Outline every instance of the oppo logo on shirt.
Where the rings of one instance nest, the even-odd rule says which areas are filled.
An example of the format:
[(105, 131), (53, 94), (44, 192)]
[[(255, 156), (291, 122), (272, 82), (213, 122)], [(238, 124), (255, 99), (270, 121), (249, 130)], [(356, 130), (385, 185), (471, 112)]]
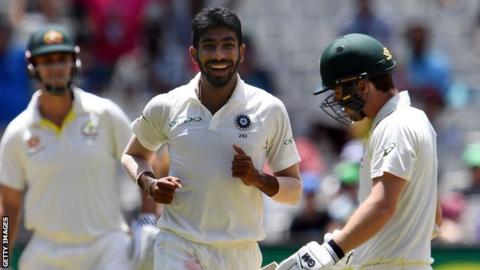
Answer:
[(190, 123), (191, 122), (198, 122), (202, 120), (203, 119), (199, 116), (195, 116), (197, 117), (180, 117), (173, 121), (169, 122), (169, 127), (173, 127), (177, 125)]

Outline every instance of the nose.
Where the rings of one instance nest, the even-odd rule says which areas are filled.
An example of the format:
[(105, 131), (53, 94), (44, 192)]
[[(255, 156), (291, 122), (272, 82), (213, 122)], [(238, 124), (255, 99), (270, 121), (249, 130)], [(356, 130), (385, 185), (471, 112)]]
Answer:
[(221, 60), (225, 58), (225, 54), (221, 46), (218, 46), (215, 50), (213, 56), (214, 59), (217, 60)]

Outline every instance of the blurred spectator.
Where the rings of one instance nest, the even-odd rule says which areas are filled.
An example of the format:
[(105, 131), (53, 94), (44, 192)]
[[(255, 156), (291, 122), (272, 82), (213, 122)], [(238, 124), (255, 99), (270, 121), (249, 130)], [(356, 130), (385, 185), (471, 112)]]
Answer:
[(480, 243), (480, 143), (471, 143), (466, 146), (463, 153), (462, 158), (469, 172), (470, 178), (469, 185), (465, 188), (451, 193), (442, 197), (442, 206), (445, 223), (442, 227), (442, 234), (439, 240), (448, 243), (461, 243), (476, 244)]
[(114, 1), (92, 0), (74, 0), (75, 9), (82, 9), (83, 13), (87, 14), (93, 28), (93, 37), (95, 44), (94, 50), (95, 54), (101, 61), (109, 66), (113, 66), (120, 56), (130, 51), (135, 47), (135, 43), (141, 30), (141, 17), (143, 13), (145, 4), (148, 2), (144, 0), (130, 0)]
[(325, 169), (324, 161), (321, 154), (318, 150), (315, 144), (309, 137), (305, 136), (300, 136), (295, 139), (297, 147), (299, 153), (302, 158), (299, 164), (300, 172), (303, 174), (312, 174), (316, 175), (319, 181), (321, 175)]
[(439, 113), (444, 107), (446, 95), (451, 85), (451, 75), (449, 67), (449, 63), (445, 55), (438, 51), (431, 49), (430, 44), (431, 39), (430, 30), (427, 25), (417, 22), (411, 22), (407, 27), (405, 34), (409, 52), (408, 61), (406, 65), (406, 76), (408, 87), (413, 96), (414, 102), (418, 101), (433, 123)]
[(94, 93), (102, 93), (106, 89), (107, 89), (110, 82), (111, 72), (112, 67), (107, 64), (107, 63), (96, 57), (95, 50), (96, 43), (94, 39), (93, 34), (88, 28), (88, 26), (86, 26), (78, 32), (76, 36), (76, 42), (81, 49), (80, 54), (82, 61), (82, 66), (79, 73), (80, 73), (78, 77), (79, 83), (86, 91)]
[(336, 166), (335, 165), (334, 173), (337, 179), (340, 183), (340, 188), (336, 196), (329, 204), (327, 209), (329, 214), (332, 218), (334, 223), (333, 227), (341, 228), (346, 222), (357, 207), (358, 205), (357, 195), (358, 191), (359, 169), (359, 162), (343, 161)]
[(465, 211), (466, 203), (463, 197), (460, 193), (453, 193), (448, 195), (442, 196), (441, 201), (442, 213), (443, 219), (441, 227), (441, 233), (436, 241), (447, 244), (458, 244), (463, 242), (465, 237), (465, 229), (462, 223), (462, 215)]
[(253, 40), (249, 36), (245, 35), (243, 40), (246, 45), (246, 55), (245, 59), (243, 63), (239, 65), (239, 73), (246, 82), (254, 86), (258, 87), (267, 91), (270, 93), (275, 94), (275, 88), (272, 77), (269, 71), (261, 67), (257, 61), (258, 58), (257, 53), (257, 49)]
[(289, 229), (291, 242), (301, 243), (309, 240), (309, 239), (321, 237), (328, 230), (327, 225), (330, 223), (331, 219), (322, 205), (322, 199), (318, 195), (320, 191), (319, 188), (322, 181), (322, 175), (325, 169), (324, 161), (321, 154), (318, 150), (316, 145), (312, 142), (309, 136), (299, 136), (296, 140), (297, 149), (302, 159), (299, 164), (300, 171), (303, 185), (303, 199), (300, 212), (293, 216)]
[(106, 94), (123, 105), (130, 117), (138, 116), (144, 105), (153, 95), (165, 92), (186, 81), (188, 75), (185, 55), (186, 49), (184, 52), (176, 46), (170, 47), (171, 43), (166, 41), (165, 33), (168, 26), (167, 18), (155, 15), (144, 19), (139, 45), (131, 52), (121, 57), (115, 66), (109, 90)]
[(30, 99), (30, 86), (25, 67), (24, 48), (18, 44), (12, 41), (12, 26), (5, 15), (0, 15), (0, 99), (0, 133), (12, 119), (25, 109)]
[(380, 18), (376, 15), (373, 6), (373, 0), (353, 0), (356, 9), (354, 19), (341, 29), (340, 34), (345, 35), (351, 33), (361, 33), (369, 35), (377, 39), (384, 44), (387, 45), (389, 44), (391, 33), (390, 27)]
[(114, 68), (110, 85), (107, 93), (104, 93), (111, 97), (117, 102), (121, 104), (123, 108), (127, 107), (127, 115), (134, 117), (142, 110), (143, 104), (153, 96), (153, 91), (157, 91), (163, 89), (171, 89), (171, 87), (155, 76), (155, 67), (159, 54), (163, 52), (162, 44), (162, 24), (157, 20), (145, 22), (139, 44), (134, 50), (120, 58)]
[(317, 239), (322, 237), (328, 230), (327, 225), (330, 223), (331, 219), (327, 211), (319, 209), (316, 196), (320, 182), (316, 174), (302, 174), (303, 188), (303, 205), (301, 211), (294, 217), (290, 226), (290, 243), (303, 243), (312, 239)]
[(476, 196), (480, 196), (480, 143), (471, 143), (466, 147), (462, 157), (464, 161), (470, 172), (471, 177), (470, 182), (470, 186), (466, 189), (462, 191), (463, 195), (468, 198)]
[(466, 225), (466, 233), (468, 237), (468, 242), (472, 241), (477, 244), (480, 244), (480, 142), (468, 144), (463, 154), (463, 159), (468, 167), (471, 176), (469, 188), (462, 192), (465, 197), (466, 202), (467, 202), (464, 216), (464, 220)]
[(347, 131), (349, 136), (350, 140), (345, 143), (342, 148), (340, 154), (340, 159), (343, 161), (348, 161), (354, 163), (360, 163), (363, 153), (363, 141), (369, 134), (372, 122), (370, 119), (363, 119), (362, 121), (356, 122), (351, 125)]
[(39, 29), (43, 25), (47, 23), (59, 23), (70, 26), (70, 22), (67, 16), (67, 12), (69, 8), (70, 1), (64, 0), (16, 0), (14, 1), (10, 1), (10, 18), (16, 30), (15, 37), (19, 42), (26, 42), (29, 35)]

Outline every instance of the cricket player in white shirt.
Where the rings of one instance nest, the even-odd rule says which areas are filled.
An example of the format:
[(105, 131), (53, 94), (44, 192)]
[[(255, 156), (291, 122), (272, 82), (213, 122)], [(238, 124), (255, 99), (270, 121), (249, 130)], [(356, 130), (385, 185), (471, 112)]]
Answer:
[[(281, 263), (278, 269), (341, 269), (351, 262), (351, 269), (389, 269), (424, 270), (431, 269), (431, 241), (435, 226), (440, 224), (441, 216), (437, 201), (437, 157), (436, 134), (424, 112), (411, 106), (407, 91), (399, 92), (394, 86), (391, 73), (396, 64), (388, 49), (376, 40), (364, 34), (350, 34), (339, 38), (326, 47), (321, 55), (320, 67), (323, 84), (326, 88), (315, 92), (319, 94), (331, 89), (334, 93), (328, 96), (322, 104), (322, 108), (335, 119), (346, 124), (368, 117), (374, 121), (369, 136), (364, 145), (364, 151), (361, 163), (359, 197), (361, 204), (344, 227), (340, 230), (328, 236), (323, 244), (312, 241)], [(353, 257), (344, 255), (354, 249)]]
[(10, 252), (16, 236), (20, 211), (24, 202), (25, 227), (33, 231), (32, 238), (22, 254), (19, 266), (21, 270), (89, 269), (108, 270), (133, 269), (130, 258), (131, 248), (131, 239), (127, 232), (128, 227), (122, 213), (118, 185), (118, 168), (123, 150), (131, 135), (128, 118), (117, 105), (108, 100), (83, 91), (72, 84), (72, 79), (80, 66), (79, 52), (71, 37), (63, 27), (56, 25), (47, 25), (31, 35), (26, 54), (29, 73), (38, 82), (39, 90), (35, 92), (27, 108), (8, 125), (0, 143), (0, 190), (3, 216), (9, 216)]
[[(192, 23), (192, 34), (193, 44), (189, 50), (193, 61), (202, 70), (189, 83), (152, 99), (146, 106), (142, 114), (132, 125), (134, 134), (127, 147), (122, 160), (126, 169), (144, 191), (156, 201), (165, 205), (158, 224), (160, 232), (156, 237), (154, 270), (200, 269), (211, 270), (231, 270), (260, 269), (262, 260), (257, 241), (264, 239), (262, 193), (281, 203), (296, 204), (301, 197), (301, 185), (298, 166), (299, 159), (286, 109), (281, 101), (265, 91), (246, 84), (237, 73), (237, 67), (244, 60), (245, 46), (242, 41), (241, 23), (238, 17), (227, 8), (207, 8), (196, 15)], [(158, 179), (152, 172), (148, 162), (154, 151), (164, 143), (168, 146), (170, 157), (170, 167), (169, 176)], [(275, 174), (269, 175), (260, 171), (266, 160)]]

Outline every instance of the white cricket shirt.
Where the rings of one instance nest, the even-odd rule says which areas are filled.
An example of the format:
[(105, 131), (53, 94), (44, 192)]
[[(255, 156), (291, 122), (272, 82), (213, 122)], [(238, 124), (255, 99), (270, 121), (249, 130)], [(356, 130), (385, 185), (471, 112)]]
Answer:
[(133, 131), (142, 145), (150, 150), (154, 151), (163, 143), (167, 143), (170, 156), (170, 168), (169, 175), (180, 177), (183, 188), (176, 190), (172, 204), (166, 204), (158, 223), (159, 227), (173, 232), (191, 241), (203, 243), (230, 243), (260, 240), (264, 238), (262, 193), (259, 189), (244, 185), (240, 178), (232, 178), (231, 173), (231, 165), (235, 152), (232, 145), (237, 144), (251, 157), (255, 167), (260, 170), (267, 159), (273, 172), (282, 170), (298, 163), (300, 159), (293, 139), (290, 123), (285, 107), (279, 99), (264, 91), (244, 83), (239, 77), (235, 88), (228, 102), (213, 115), (198, 99), (196, 93), (199, 84), (200, 73), (189, 83), (152, 99), (146, 106), (141, 117), (135, 120), (132, 125)]
[(38, 105), (39, 90), (34, 94), (27, 108), (9, 124), (1, 140), (0, 153), (0, 183), (11, 188), (26, 191), (24, 198), (25, 208), (25, 227), (34, 231), (37, 236), (60, 243), (86, 243), (101, 235), (114, 230), (126, 230), (127, 226), (121, 211), (120, 199), (117, 179), (118, 165), (123, 151), (131, 135), (128, 118), (113, 102), (75, 88), (73, 108), (67, 116), (61, 129), (40, 116)]
[(353, 258), (353, 264), (359, 266), (384, 265), (403, 265), (408, 267), (404, 269), (428, 269), (431, 252), (431, 239), (435, 221), (437, 194), (437, 157), (436, 134), (433, 128), (424, 112), (410, 106), (410, 99), (407, 91), (402, 91), (387, 102), (375, 117), (370, 135), (365, 144), (360, 171), (359, 199), (362, 203), (371, 192), (373, 178), (382, 176), (385, 171), (409, 182), (400, 196), (396, 211), (394, 215), (379, 233), (355, 250)]

